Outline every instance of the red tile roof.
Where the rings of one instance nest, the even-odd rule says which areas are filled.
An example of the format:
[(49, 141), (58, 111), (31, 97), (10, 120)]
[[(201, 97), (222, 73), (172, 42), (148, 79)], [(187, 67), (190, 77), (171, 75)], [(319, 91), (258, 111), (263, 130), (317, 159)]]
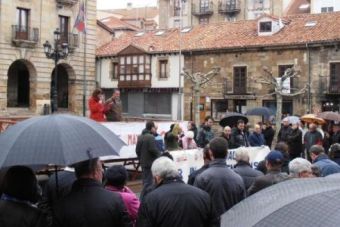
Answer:
[[(257, 32), (257, 20), (249, 20), (233, 22), (223, 22), (205, 25), (200, 25), (192, 28), (189, 32), (181, 34), (181, 45), (182, 51), (200, 51), (222, 49), (234, 49), (260, 47), (282, 46), (301, 45), (308, 43), (317, 43), (335, 41), (340, 41), (340, 23), (336, 23), (340, 20), (340, 12), (333, 13), (313, 14), (303, 14), (293, 15), (285, 17), (285, 21), (288, 22), (282, 30), (270, 36), (259, 36)], [(146, 33), (140, 36), (135, 36), (136, 33), (125, 35), (97, 49), (97, 56), (114, 56), (129, 45), (133, 45), (141, 49), (151, 53), (172, 52), (177, 52), (179, 48), (179, 33), (177, 29), (166, 30), (165, 34), (159, 36), (155, 35), (155, 31)], [(312, 21), (316, 22), (315, 26), (305, 26), (306, 23)]]
[(113, 30), (125, 30), (138, 31), (139, 29), (139, 28), (124, 21), (120, 19), (113, 16), (105, 18), (104, 18), (99, 21), (101, 22)]
[(129, 8), (120, 9), (104, 10), (100, 10), (102, 11), (116, 14), (120, 14), (125, 19), (129, 19), (139, 17), (139, 18), (152, 19), (156, 17), (159, 13), (159, 9), (156, 7), (133, 7), (135, 8), (127, 9)]

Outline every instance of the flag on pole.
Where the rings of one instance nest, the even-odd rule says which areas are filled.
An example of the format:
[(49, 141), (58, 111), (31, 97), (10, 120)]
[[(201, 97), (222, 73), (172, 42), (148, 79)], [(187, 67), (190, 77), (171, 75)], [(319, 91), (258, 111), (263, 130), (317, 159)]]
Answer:
[(75, 22), (74, 27), (75, 28), (79, 31), (77, 32), (86, 33), (86, 21), (85, 8), (85, 4), (83, 0), (80, 4), (78, 15)]

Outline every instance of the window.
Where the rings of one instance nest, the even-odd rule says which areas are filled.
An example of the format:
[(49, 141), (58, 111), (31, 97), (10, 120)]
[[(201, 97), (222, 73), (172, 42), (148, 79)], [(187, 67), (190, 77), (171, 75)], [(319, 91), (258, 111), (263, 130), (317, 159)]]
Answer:
[[(283, 76), (286, 70), (293, 67), (293, 65), (279, 65), (278, 68), (278, 74), (279, 72), (278, 76), (281, 77)], [(293, 85), (294, 78), (293, 80), (293, 78), (289, 78), (290, 82), (289, 85), (290, 83), (290, 88), (293, 88), (294, 83)]]
[(69, 25), (69, 17), (63, 16), (59, 16), (59, 23), (60, 39), (61, 43), (68, 43), (68, 39)]
[(246, 100), (234, 100), (234, 112), (243, 113), (244, 115), (247, 111), (247, 104)]
[(144, 113), (151, 114), (171, 114), (171, 93), (145, 93), (144, 96)]
[(253, 7), (254, 10), (263, 10), (264, 8), (264, 0), (254, 0), (253, 3), (254, 4)]
[(119, 62), (119, 74), (119, 80), (122, 81), (132, 81), (151, 80), (151, 63), (150, 56), (146, 55), (133, 55), (131, 56), (121, 56)]
[(200, 17), (199, 20), (199, 24), (208, 24), (209, 22), (209, 18), (207, 17)]
[(26, 40), (28, 39), (28, 32), (29, 14), (29, 9), (17, 8), (16, 22), (17, 22), (16, 34), (16, 38)]
[(340, 63), (331, 63), (330, 66), (330, 93), (340, 93)]
[(211, 106), (212, 112), (212, 116), (215, 121), (217, 121), (221, 120), (226, 113), (228, 109), (228, 100), (224, 99), (220, 99), (222, 100), (211, 100), (211, 103), (212, 107)]
[(260, 22), (260, 32), (272, 32), (272, 22), (270, 21), (266, 22)]
[(159, 78), (168, 78), (168, 74), (167, 69), (168, 60), (160, 60), (159, 63)]
[(200, 12), (205, 12), (209, 11), (209, 0), (200, 0)]
[(321, 13), (332, 12), (334, 11), (334, 8), (332, 7), (321, 7)]
[(237, 94), (245, 94), (246, 92), (246, 78), (247, 68), (245, 67), (234, 67), (234, 74), (233, 72), (234, 78), (234, 93)]
[(118, 78), (119, 73), (118, 68), (118, 64), (117, 62), (113, 62), (111, 65), (112, 69), (111, 74), (111, 79), (113, 80), (117, 80)]
[(174, 0), (174, 16), (180, 16), (181, 5), (180, 1), (182, 0)]

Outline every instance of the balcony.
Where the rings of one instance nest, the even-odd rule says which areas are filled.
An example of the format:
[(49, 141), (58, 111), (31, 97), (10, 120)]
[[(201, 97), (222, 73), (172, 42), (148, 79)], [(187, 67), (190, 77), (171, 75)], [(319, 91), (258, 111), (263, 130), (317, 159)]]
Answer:
[(34, 48), (38, 42), (39, 40), (39, 29), (37, 28), (32, 28), (24, 26), (12, 25), (12, 42), (15, 46), (19, 47), (28, 48)]
[(210, 2), (207, 4), (201, 4), (197, 5), (193, 4), (192, 7), (192, 15), (197, 16), (209, 16), (213, 14), (213, 4), (214, 3)]
[(67, 6), (71, 6), (75, 5), (78, 1), (79, 0), (56, 0), (56, 1), (58, 5)]
[(67, 43), (68, 45), (69, 50), (71, 53), (74, 52), (75, 49), (79, 47), (79, 38), (78, 34), (69, 33), (63, 34), (63, 32), (60, 36), (60, 43)]
[(219, 1), (218, 10), (219, 13), (222, 14), (227, 14), (231, 15), (236, 14), (240, 12), (240, 1), (238, 0), (221, 0), (223, 1)]
[(140, 76), (135, 75), (129, 76), (131, 75), (120, 75), (118, 83), (118, 87), (121, 88), (151, 88), (151, 76), (149, 75), (138, 75)]
[(329, 94), (340, 94), (340, 80), (337, 84), (336, 81), (333, 81), (336, 83), (331, 83), (329, 87)]

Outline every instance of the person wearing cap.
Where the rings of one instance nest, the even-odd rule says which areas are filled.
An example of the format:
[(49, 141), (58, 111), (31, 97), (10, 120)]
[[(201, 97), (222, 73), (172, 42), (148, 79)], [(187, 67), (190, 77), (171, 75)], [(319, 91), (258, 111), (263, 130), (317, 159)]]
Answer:
[(303, 158), (298, 157), (289, 162), (289, 167), (290, 177), (295, 178), (308, 178), (313, 177), (312, 164), (307, 160)]
[(281, 169), (284, 159), (284, 157), (280, 151), (273, 150), (266, 156), (266, 160), (265, 162), (267, 170), (267, 171), (266, 175), (258, 177), (255, 180), (248, 190), (248, 195), (251, 195), (265, 188), (288, 179), (289, 177), (287, 173), (283, 173), (282, 174)]
[(309, 149), (311, 159), (312, 159), (313, 164), (319, 167), (321, 174), (322, 178), (323, 177), (336, 173), (340, 173), (340, 166), (335, 162), (329, 159), (329, 157), (325, 153), (324, 148), (320, 145), (314, 145)]
[(106, 181), (105, 188), (106, 189), (110, 191), (119, 193), (122, 198), (122, 199), (129, 214), (131, 220), (134, 224), (136, 222), (138, 211), (140, 205), (140, 201), (139, 200), (131, 189), (126, 186), (128, 175), (127, 171), (124, 166), (120, 165), (115, 165), (108, 168), (105, 172), (105, 177)]
[(183, 149), (196, 149), (197, 147), (197, 145), (194, 139), (194, 132), (192, 131), (188, 131), (186, 132), (184, 137), (182, 137), (182, 143)]

